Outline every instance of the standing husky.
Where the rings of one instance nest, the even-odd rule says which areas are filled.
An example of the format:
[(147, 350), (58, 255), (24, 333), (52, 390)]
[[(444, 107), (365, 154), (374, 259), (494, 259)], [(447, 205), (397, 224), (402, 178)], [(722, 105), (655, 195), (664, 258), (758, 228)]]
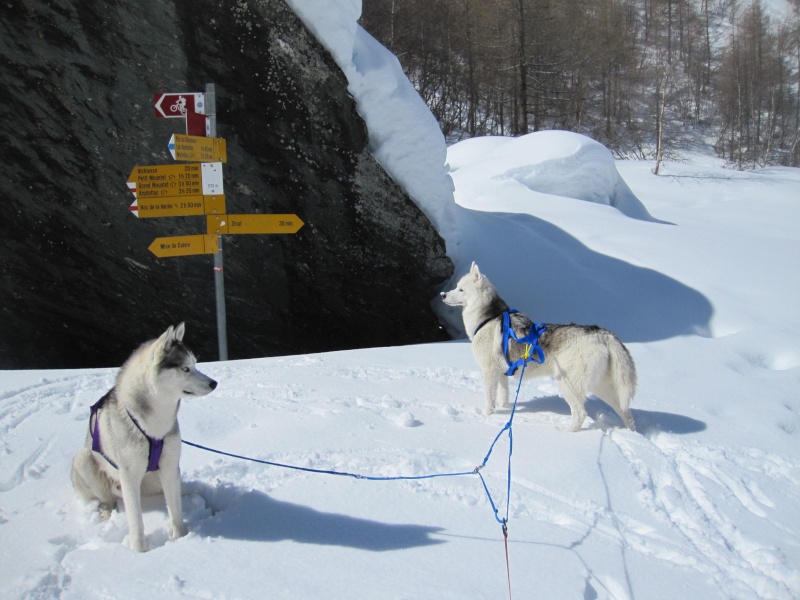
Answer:
[[(580, 430), (587, 415), (584, 405), (586, 397), (594, 393), (612, 407), (630, 430), (635, 429), (630, 407), (636, 388), (636, 370), (631, 356), (621, 341), (610, 332), (597, 326), (563, 325), (547, 324), (538, 341), (544, 355), (544, 363), (529, 362), (523, 371), (526, 377), (549, 376), (555, 378), (561, 394), (569, 405), (572, 414), (571, 431)], [(505, 374), (511, 364), (523, 357), (524, 345), (510, 338), (507, 360), (503, 346), (503, 313), (510, 309), (489, 281), (473, 262), (470, 272), (462, 278), (454, 290), (440, 294), (447, 305), (463, 307), (463, 322), (472, 343), (473, 354), (483, 374), (485, 394), (485, 414), (490, 414), (496, 406), (503, 407), (508, 406), (508, 383)], [(532, 325), (531, 320), (520, 313), (511, 312), (510, 323), (518, 339), (527, 335)]]
[(73, 459), (71, 477), (76, 493), (87, 501), (98, 500), (102, 519), (108, 519), (118, 497), (122, 497), (127, 515), (130, 548), (139, 552), (147, 550), (141, 506), (141, 494), (164, 493), (170, 520), (170, 534), (173, 540), (188, 533), (182, 517), (181, 486), (179, 466), (181, 443), (177, 414), (181, 397), (206, 395), (216, 388), (217, 382), (197, 370), (195, 357), (182, 343), (186, 325), (182, 323), (175, 327), (170, 326), (159, 338), (145, 343), (130, 356), (119, 372), (114, 387), (92, 408), (85, 445)]

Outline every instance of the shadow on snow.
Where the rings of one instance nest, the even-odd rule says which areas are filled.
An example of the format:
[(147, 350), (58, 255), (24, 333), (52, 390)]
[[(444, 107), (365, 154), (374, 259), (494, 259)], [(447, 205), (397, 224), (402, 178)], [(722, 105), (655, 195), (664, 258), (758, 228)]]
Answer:
[[(677, 434), (689, 434), (704, 431), (707, 427), (704, 422), (678, 414), (632, 408), (632, 412), (636, 425), (637, 432), (645, 436), (658, 432), (663, 432)], [(570, 410), (565, 400), (559, 396), (546, 396), (527, 401), (521, 401), (516, 408), (518, 413), (541, 413), (546, 412), (569, 416)], [(589, 417), (596, 423), (612, 423), (622, 428), (624, 427), (621, 420), (609, 406), (597, 398), (588, 398), (585, 405)]]
[[(457, 207), (457, 214), (461, 235), (468, 239), (484, 239), (492, 241), (472, 248), (473, 255), (464, 257), (464, 269), (473, 259), (494, 284), (507, 303), (537, 322), (595, 324), (612, 331), (625, 342), (647, 342), (690, 334), (709, 336), (709, 324), (713, 309), (707, 298), (697, 291), (662, 273), (596, 252), (551, 223), (527, 214), (484, 212)], [(461, 310), (444, 308), (439, 311), (452, 330), (462, 330)], [(641, 227), (671, 227), (655, 223), (643, 223)], [(454, 280), (458, 279), (464, 273), (455, 273)], [(673, 249), (666, 247), (662, 252), (669, 253)]]
[(263, 492), (225, 484), (217, 487), (198, 481), (185, 482), (185, 492), (199, 494), (204, 500), (212, 515), (191, 526), (191, 530), (202, 536), (262, 542), (276, 542), (287, 540), (307, 544), (341, 546), (377, 552), (408, 549), (444, 543), (430, 536), (439, 532), (441, 528), (409, 524), (389, 524), (346, 515), (319, 511), (309, 507), (274, 499)]

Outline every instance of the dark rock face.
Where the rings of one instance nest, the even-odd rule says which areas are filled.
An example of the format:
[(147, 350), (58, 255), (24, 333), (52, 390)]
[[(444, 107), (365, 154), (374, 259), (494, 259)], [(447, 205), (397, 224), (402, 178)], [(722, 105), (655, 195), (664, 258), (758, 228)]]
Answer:
[(0, 190), (5, 217), (0, 220), (0, 368), (65, 368), (119, 365), (137, 345), (183, 319), (187, 322), (187, 341), (202, 360), (217, 360), (217, 342), (212, 255), (157, 259), (146, 249), (156, 237), (205, 233), (205, 217), (138, 219), (127, 213), (133, 199), (125, 182), (134, 165), (174, 163), (166, 148), (171, 133), (185, 133), (182, 120), (155, 120), (151, 97), (158, 92), (202, 92), (207, 81), (217, 84), (218, 135), (228, 141), (228, 162), (223, 169), (228, 213), (295, 213), (307, 224), (295, 235), (244, 235), (223, 237), (230, 359), (442, 340), (446, 336), (429, 306), (438, 285), (453, 273), (443, 242), (422, 213), (367, 152), (368, 135), (338, 67), (282, 0), (20, 0), (0, 7), (1, 76), (0, 135), (3, 139)]

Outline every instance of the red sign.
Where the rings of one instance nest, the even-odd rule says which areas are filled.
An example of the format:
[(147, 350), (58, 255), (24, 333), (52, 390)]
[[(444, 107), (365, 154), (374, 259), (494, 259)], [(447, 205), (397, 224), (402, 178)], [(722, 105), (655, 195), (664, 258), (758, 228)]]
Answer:
[(187, 135), (200, 136), (207, 136), (207, 124), (205, 114), (205, 93), (166, 93), (154, 95), (154, 110), (156, 118), (186, 118)]
[(158, 118), (185, 118), (188, 112), (192, 112), (200, 114), (205, 114), (205, 101), (203, 93), (165, 93), (165, 94), (154, 94), (155, 116)]

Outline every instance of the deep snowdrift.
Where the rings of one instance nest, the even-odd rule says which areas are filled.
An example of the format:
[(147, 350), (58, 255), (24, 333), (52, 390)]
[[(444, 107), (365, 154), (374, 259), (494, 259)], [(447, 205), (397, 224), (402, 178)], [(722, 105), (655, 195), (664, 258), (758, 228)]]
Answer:
[[(521, 186), (532, 192), (582, 200), (613, 206), (629, 217), (645, 220), (653, 220), (644, 206), (634, 195), (619, 175), (610, 151), (599, 143), (577, 133), (554, 131), (541, 131), (516, 138), (489, 137), (466, 140), (451, 147), (448, 151), (448, 162), (459, 191), (459, 203), (480, 209), (495, 210), (494, 203), (497, 193), (515, 193), (513, 188)], [(482, 190), (488, 184), (490, 193), (485, 194)]]

